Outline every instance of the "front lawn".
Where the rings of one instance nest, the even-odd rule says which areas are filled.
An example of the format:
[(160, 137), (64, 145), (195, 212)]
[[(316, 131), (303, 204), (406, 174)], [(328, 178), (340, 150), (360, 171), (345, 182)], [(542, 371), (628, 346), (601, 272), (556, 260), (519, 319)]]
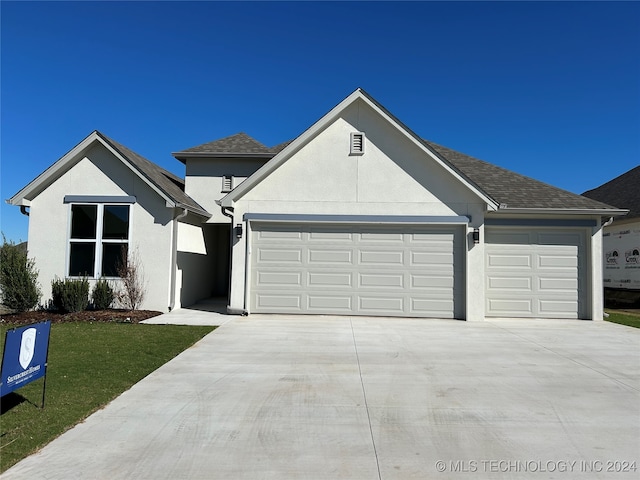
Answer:
[[(129, 323), (90, 323), (52, 323), (46, 384), (45, 408), (41, 410), (43, 379), (38, 380), (2, 398), (0, 425), (0, 473), (34, 452), (108, 403), (140, 380), (212, 331), (215, 327), (152, 325)], [(5, 333), (10, 326), (0, 325), (0, 348), (3, 348)]]
[(607, 309), (606, 312), (610, 315), (604, 319), (606, 320), (615, 323), (637, 328), (640, 328), (640, 314), (636, 314), (628, 312), (619, 311)]

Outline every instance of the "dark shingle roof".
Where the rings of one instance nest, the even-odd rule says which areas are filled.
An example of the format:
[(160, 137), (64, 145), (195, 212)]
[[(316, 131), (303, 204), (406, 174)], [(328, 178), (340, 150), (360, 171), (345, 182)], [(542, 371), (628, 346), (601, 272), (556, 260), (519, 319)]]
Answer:
[(506, 204), (507, 208), (565, 209), (611, 209), (611, 206), (567, 191), (519, 174), (428, 141), (422, 140), (424, 144), (446, 161), (483, 192), (500, 204)]
[[(421, 139), (397, 119), (396, 121), (442, 160), (460, 174), (463, 178), (497, 203), (513, 209), (576, 209), (598, 210), (614, 208), (606, 203), (572, 193), (461, 153), (440, 145)], [(182, 159), (180, 154), (187, 153), (224, 155), (261, 154), (268, 158), (273, 157), (289, 145), (291, 140), (270, 148), (266, 146), (244, 133), (239, 133), (228, 137), (191, 148), (175, 154), (176, 158)]]
[(242, 132), (224, 138), (203, 144), (182, 151), (179, 153), (211, 153), (222, 154), (226, 153), (233, 154), (269, 154), (274, 153), (271, 149), (246, 134)]
[(584, 192), (583, 196), (600, 201), (615, 205), (620, 208), (628, 209), (630, 213), (624, 218), (640, 217), (640, 165), (594, 189)]
[(208, 217), (212, 216), (206, 210), (184, 192), (184, 180), (164, 169), (121, 144), (110, 138), (98, 131), (95, 131), (98, 135), (136, 168), (144, 176), (161, 191), (179, 205), (197, 214)]

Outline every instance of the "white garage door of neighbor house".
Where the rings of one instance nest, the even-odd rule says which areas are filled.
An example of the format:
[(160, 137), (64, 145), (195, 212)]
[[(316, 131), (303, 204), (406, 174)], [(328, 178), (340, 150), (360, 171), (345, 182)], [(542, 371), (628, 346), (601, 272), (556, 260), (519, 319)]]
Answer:
[(252, 312), (262, 313), (338, 314), (349, 315), (396, 316), (446, 318), (462, 318), (464, 314), (464, 235), (462, 226), (406, 226), (252, 223), (250, 306)]
[(501, 317), (566, 318), (580, 318), (586, 299), (586, 267), (585, 236), (583, 231), (577, 229), (571, 230), (486, 227), (486, 316)]

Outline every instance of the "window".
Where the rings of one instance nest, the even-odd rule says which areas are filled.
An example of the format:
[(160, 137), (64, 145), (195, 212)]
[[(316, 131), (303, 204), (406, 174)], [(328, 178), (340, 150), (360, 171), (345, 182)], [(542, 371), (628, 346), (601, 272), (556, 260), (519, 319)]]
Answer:
[(84, 276), (96, 278), (103, 277), (116, 277), (119, 264), (128, 251), (130, 205), (79, 204), (71, 204), (71, 219), (69, 245), (69, 261), (68, 276)]
[(229, 175), (224, 175), (222, 178), (222, 188), (221, 193), (226, 193), (230, 192), (233, 188), (233, 176)]

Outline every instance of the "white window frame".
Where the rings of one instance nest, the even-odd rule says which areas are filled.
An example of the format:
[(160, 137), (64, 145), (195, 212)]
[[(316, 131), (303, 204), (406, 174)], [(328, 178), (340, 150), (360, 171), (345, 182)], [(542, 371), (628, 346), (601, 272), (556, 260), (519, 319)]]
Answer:
[[(65, 268), (65, 277), (70, 278), (82, 278), (82, 276), (70, 275), (71, 257), (71, 245), (74, 243), (93, 243), (94, 247), (94, 275), (86, 278), (97, 279), (103, 278), (102, 272), (103, 243), (120, 244), (129, 246), (131, 244), (132, 230), (133, 204), (126, 202), (110, 202), (106, 203), (86, 202), (79, 201), (77, 202), (68, 202), (67, 246)], [(104, 224), (104, 210), (105, 206), (128, 206), (128, 220), (127, 239), (123, 240), (117, 239), (102, 239)], [(96, 206), (96, 234), (95, 238), (89, 239), (73, 239), (71, 236), (72, 224), (73, 206)], [(118, 278), (117, 276), (105, 277), (104, 278), (113, 279)]]

